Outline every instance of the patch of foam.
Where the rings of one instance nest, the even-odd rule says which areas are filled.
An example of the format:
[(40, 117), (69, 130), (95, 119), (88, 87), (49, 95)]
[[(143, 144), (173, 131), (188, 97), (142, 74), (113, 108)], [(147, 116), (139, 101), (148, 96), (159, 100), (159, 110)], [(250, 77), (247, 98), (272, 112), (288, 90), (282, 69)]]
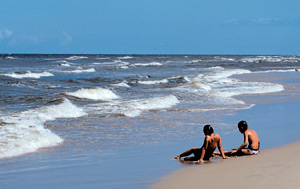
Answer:
[(80, 69), (68, 71), (61, 71), (64, 73), (89, 73), (97, 71), (93, 68), (85, 69), (78, 68)]
[(278, 56), (256, 56), (258, 57), (254, 57), (244, 58), (239, 61), (241, 61), (245, 63), (253, 63), (270, 62), (299, 62), (300, 60), (300, 58), (295, 56), (294, 57)]
[(170, 82), (166, 79), (161, 79), (163, 80), (159, 80), (147, 81), (138, 81), (139, 84), (148, 85), (163, 84)]
[(15, 156), (31, 152), (34, 152), (41, 148), (55, 146), (64, 141), (63, 139), (48, 129), (44, 128), (44, 122), (54, 120), (58, 118), (73, 118), (83, 116), (87, 114), (80, 108), (74, 105), (68, 100), (64, 98), (64, 100), (61, 104), (42, 107), (40, 108), (27, 110), (13, 115), (5, 116), (1, 116), (0, 119), (2, 121), (0, 129), (0, 158), (9, 157)]
[(8, 56), (4, 58), (7, 60), (14, 60), (15, 58), (16, 57)]
[(214, 105), (223, 105), (227, 108), (234, 109), (232, 108), (237, 107), (241, 109), (248, 106), (243, 101), (232, 98), (235, 96), (250, 94), (261, 94), (279, 92), (284, 90), (284, 87), (282, 85), (274, 83), (258, 82), (247, 82), (241, 81), (235, 78), (231, 78), (232, 75), (245, 74), (251, 74), (252, 72), (248, 70), (240, 69), (225, 69), (221, 67), (213, 67), (205, 70), (210, 72), (199, 74), (197, 77), (190, 79), (190, 82), (186, 83), (176, 89), (183, 90), (198, 96), (202, 98), (198, 99), (202, 102), (201, 103), (207, 106)]
[(279, 84), (268, 83), (262, 82), (244, 82), (234, 78), (230, 78), (230, 76), (234, 75), (247, 74), (252, 73), (251, 71), (247, 70), (239, 69), (229, 70), (225, 70), (212, 73), (205, 75), (200, 75), (195, 79), (201, 81), (207, 85), (209, 85), (215, 96), (230, 98), (234, 96), (246, 94), (257, 94), (277, 92), (284, 90), (283, 86)]
[(48, 72), (36, 73), (34, 73), (30, 71), (26, 71), (26, 73), (17, 73), (1, 74), (4, 76), (11, 77), (19, 79), (26, 78), (35, 78), (37, 79), (43, 77), (47, 77), (52, 76), (54, 75)]
[(235, 83), (232, 83), (232, 85), (225, 88), (220, 88), (216, 90), (216, 95), (223, 97), (231, 97), (240, 95), (251, 94), (261, 94), (270, 93), (279, 92), (284, 90), (284, 87), (280, 84), (269, 83), (261, 82), (243, 82), (235, 81)]
[(277, 73), (292, 72), (297, 72), (297, 68), (293, 69), (289, 69), (281, 70), (272, 70), (260, 71), (252, 72), (255, 73)]
[(132, 66), (162, 66), (162, 64), (158, 62), (151, 62), (149, 63), (136, 63), (130, 65)]
[(66, 92), (67, 95), (73, 96), (78, 98), (82, 98), (96, 100), (105, 100), (103, 101), (111, 100), (119, 98), (116, 94), (114, 94), (111, 90), (98, 87), (97, 88), (91, 89), (81, 89), (77, 91), (73, 92)]
[(166, 109), (170, 108), (176, 105), (176, 104), (180, 103), (178, 99), (173, 95), (169, 95), (169, 96), (160, 97), (143, 99), (132, 100), (120, 101), (121, 100), (113, 101), (108, 103), (94, 104), (89, 108), (91, 108), (93, 113), (97, 112), (99, 114), (121, 114), (130, 117), (134, 117), (139, 116), (142, 112), (151, 110)]
[(89, 57), (83, 56), (72, 56), (65, 59), (70, 60), (75, 60), (82, 59), (86, 59)]
[(122, 81), (122, 82), (115, 84), (110, 84), (113, 86), (119, 87), (123, 87), (130, 88), (130, 87), (127, 83), (126, 81)]
[(198, 59), (196, 60), (192, 60), (191, 63), (194, 63), (192, 64), (202, 62), (204, 60)]
[(132, 59), (134, 57), (130, 56), (126, 56), (122, 57), (119, 57), (119, 59)]

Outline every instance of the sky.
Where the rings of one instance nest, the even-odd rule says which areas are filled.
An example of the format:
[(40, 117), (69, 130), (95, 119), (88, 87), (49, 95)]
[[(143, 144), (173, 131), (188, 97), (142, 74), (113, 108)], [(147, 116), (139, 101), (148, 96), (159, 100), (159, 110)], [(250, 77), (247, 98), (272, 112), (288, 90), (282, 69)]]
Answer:
[(255, 55), (300, 55), (300, 0), (231, 0), (227, 1), (221, 0), (161, 0), (23, 0), (0, 0), (0, 53), (77, 54), (186, 54)]

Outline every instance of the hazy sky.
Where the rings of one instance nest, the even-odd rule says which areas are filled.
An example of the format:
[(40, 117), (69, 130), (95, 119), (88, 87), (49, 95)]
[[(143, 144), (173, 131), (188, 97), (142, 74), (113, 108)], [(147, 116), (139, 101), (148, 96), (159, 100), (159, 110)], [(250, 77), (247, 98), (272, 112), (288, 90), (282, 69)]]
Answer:
[(0, 53), (81, 53), (104, 54), (259, 54), (300, 55), (300, 0), (294, 0), (199, 0), (80, 0), (0, 0)]

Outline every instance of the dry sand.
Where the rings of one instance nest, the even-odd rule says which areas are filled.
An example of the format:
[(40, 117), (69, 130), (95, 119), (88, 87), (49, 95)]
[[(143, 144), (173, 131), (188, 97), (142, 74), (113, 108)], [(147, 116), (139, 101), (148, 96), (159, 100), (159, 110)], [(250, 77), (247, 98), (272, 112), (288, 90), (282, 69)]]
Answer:
[(154, 186), (154, 188), (201, 188), (205, 189), (208, 188), (212, 189), (217, 188), (244, 188), (242, 189), (255, 188), (296, 189), (300, 189), (300, 142), (291, 144), (278, 148), (262, 151), (258, 155), (239, 157), (212, 163), (196, 164), (187, 168), (180, 170), (165, 178), (159, 183)]

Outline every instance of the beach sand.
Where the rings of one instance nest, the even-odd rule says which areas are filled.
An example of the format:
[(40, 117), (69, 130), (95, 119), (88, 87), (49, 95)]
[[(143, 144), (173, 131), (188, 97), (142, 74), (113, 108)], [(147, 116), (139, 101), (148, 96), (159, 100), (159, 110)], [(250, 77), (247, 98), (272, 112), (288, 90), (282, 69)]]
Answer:
[(273, 188), (277, 189), (288, 188), (290, 189), (295, 188), (300, 188), (300, 142), (291, 144), (277, 148), (263, 151), (257, 155), (232, 158), (227, 160), (223, 160), (219, 162), (207, 163), (197, 165), (184, 169), (178, 171), (163, 179), (164, 180), (153, 187), (155, 188), (230, 188), (241, 188), (245, 189), (250, 188)]

